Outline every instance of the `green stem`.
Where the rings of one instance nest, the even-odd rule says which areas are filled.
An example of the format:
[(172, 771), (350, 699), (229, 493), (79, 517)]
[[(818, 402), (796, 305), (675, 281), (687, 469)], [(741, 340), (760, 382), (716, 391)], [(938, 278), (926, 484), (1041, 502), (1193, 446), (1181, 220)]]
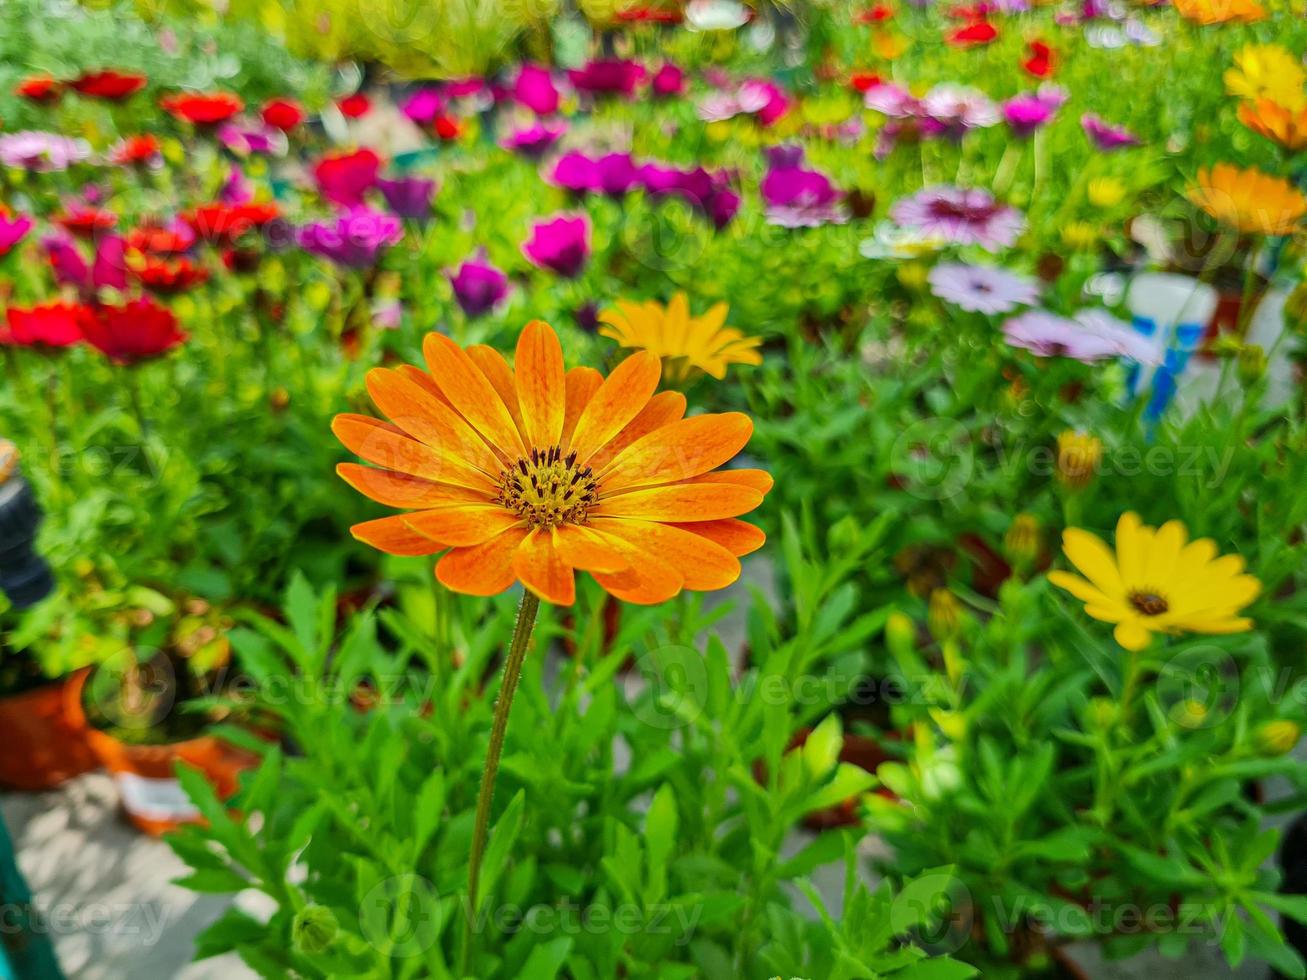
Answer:
[(479, 876), (486, 843), (491, 804), (511, 707), (541, 600), (528, 589), (524, 589), (515, 628), (504, 667), (501, 684), (495, 706), (489, 744), (479, 792), (469, 867), (468, 890), (468, 903), (462, 947), (460, 951), (458, 977), (464, 977), (472, 946), (477, 910)]

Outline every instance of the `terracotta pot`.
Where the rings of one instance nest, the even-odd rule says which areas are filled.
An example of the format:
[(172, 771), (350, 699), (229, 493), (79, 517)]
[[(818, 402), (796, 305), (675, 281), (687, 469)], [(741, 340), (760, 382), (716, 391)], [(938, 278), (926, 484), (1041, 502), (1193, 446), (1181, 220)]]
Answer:
[[(175, 767), (180, 762), (200, 770), (214, 788), (220, 800), (230, 797), (237, 790), (239, 773), (257, 764), (257, 756), (208, 735), (161, 745), (138, 745), (126, 743), (106, 732), (87, 726), (86, 738), (97, 760), (113, 775), (118, 787), (124, 811), (129, 821), (146, 834), (157, 836), (186, 824), (202, 822), (198, 811), (185, 793), (175, 775)], [(84, 674), (75, 686), (78, 705), (86, 678)]]
[(0, 744), (5, 748), (0, 754), (0, 785), (7, 789), (38, 791), (51, 789), (76, 776), (96, 768), (97, 761), (87, 742), (87, 724), (79, 702), (74, 712), (69, 693), (75, 687), (79, 694), (89, 668), (25, 692), (0, 699)]

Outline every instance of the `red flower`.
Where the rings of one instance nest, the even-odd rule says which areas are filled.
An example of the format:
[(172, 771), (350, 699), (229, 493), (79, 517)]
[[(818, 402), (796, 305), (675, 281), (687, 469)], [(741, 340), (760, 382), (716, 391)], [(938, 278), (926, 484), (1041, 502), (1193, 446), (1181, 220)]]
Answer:
[(113, 212), (92, 207), (80, 206), (55, 219), (58, 224), (74, 235), (87, 239), (95, 237), (98, 232), (107, 231), (117, 226), (118, 217)]
[(880, 75), (871, 72), (859, 71), (851, 74), (849, 81), (849, 86), (854, 90), (858, 92), (864, 93), (882, 83)]
[(117, 363), (128, 364), (163, 354), (185, 341), (188, 337), (180, 328), (177, 318), (171, 311), (148, 298), (138, 298), (122, 305), (101, 304), (93, 307), (82, 308), (79, 312), (79, 322), (85, 340)]
[(261, 118), (266, 125), (288, 133), (302, 124), (306, 117), (303, 109), (299, 103), (292, 99), (273, 99), (264, 104), (261, 111)]
[(164, 256), (177, 255), (188, 251), (195, 245), (195, 235), (185, 222), (174, 221), (166, 225), (155, 223), (145, 223), (130, 232), (127, 238), (127, 247), (132, 250)]
[(347, 97), (338, 100), (336, 104), (338, 109), (346, 118), (355, 119), (365, 115), (371, 110), (371, 103), (368, 97), (362, 93), (356, 93)]
[(39, 74), (30, 76), (22, 80), (15, 88), (15, 94), (32, 102), (39, 103), (51, 103), (58, 99), (61, 92), (60, 84), (51, 75)]
[(442, 140), (449, 141), (457, 139), (462, 132), (463, 128), (462, 123), (455, 117), (447, 115), (438, 115), (433, 122), (433, 128), (437, 136)]
[(120, 166), (147, 165), (156, 160), (161, 154), (161, 147), (157, 138), (149, 134), (144, 134), (124, 138), (113, 151), (111, 157), (112, 162)]
[(121, 73), (111, 69), (84, 73), (69, 84), (73, 89), (84, 96), (114, 101), (124, 100), (142, 89), (146, 85), (147, 77), (138, 73), (125, 72)]
[(174, 294), (189, 290), (205, 282), (209, 275), (207, 270), (194, 264), (188, 257), (174, 260), (162, 259), (140, 251), (129, 250), (125, 255), (128, 268), (140, 283), (150, 291), (162, 294)]
[(74, 345), (83, 339), (79, 321), (83, 307), (71, 303), (53, 302), (27, 308), (11, 307), (6, 311), (7, 329), (0, 327), (0, 345), (35, 346), (62, 348)]
[(223, 122), (234, 116), (244, 108), (244, 103), (237, 95), (227, 92), (215, 92), (211, 93), (184, 93), (166, 97), (160, 101), (160, 105), (173, 116), (196, 125), (208, 126)]
[(364, 148), (350, 153), (341, 153), (324, 156), (313, 168), (313, 176), (322, 195), (327, 201), (347, 207), (357, 206), (362, 203), (364, 193), (375, 185), (381, 164), (379, 156), (370, 149)]
[(873, 24), (885, 22), (893, 17), (894, 11), (888, 4), (878, 3), (858, 12), (853, 16), (854, 23), (861, 24)]
[(198, 206), (182, 218), (196, 235), (212, 243), (230, 245), (251, 231), (261, 228), (281, 216), (277, 205), (251, 203), (235, 205), (218, 202)]
[(682, 19), (681, 10), (657, 7), (637, 5), (623, 9), (617, 13), (617, 21), (638, 23), (642, 22), (668, 24), (679, 24)]
[(978, 21), (954, 30), (945, 39), (952, 45), (958, 47), (968, 47), (984, 45), (992, 42), (998, 38), (998, 31), (993, 25), (986, 21)]
[(1022, 64), (1024, 69), (1032, 76), (1043, 79), (1051, 77), (1054, 72), (1056, 64), (1056, 54), (1050, 45), (1040, 40), (1036, 40), (1029, 43), (1028, 48), (1030, 55)]

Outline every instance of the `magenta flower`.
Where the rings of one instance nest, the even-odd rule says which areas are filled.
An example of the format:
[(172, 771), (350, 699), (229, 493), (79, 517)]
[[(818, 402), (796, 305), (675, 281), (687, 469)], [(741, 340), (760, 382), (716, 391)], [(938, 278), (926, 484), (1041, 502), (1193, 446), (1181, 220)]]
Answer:
[(363, 148), (350, 153), (341, 153), (325, 156), (314, 165), (312, 173), (321, 195), (328, 201), (348, 208), (362, 205), (364, 194), (376, 184), (381, 164), (379, 156), (371, 149)]
[(409, 97), (402, 106), (402, 112), (410, 120), (420, 126), (428, 125), (445, 112), (445, 103), (440, 93), (434, 89), (421, 89)]
[(1015, 135), (1023, 137), (1031, 136), (1034, 132), (1052, 120), (1058, 110), (1066, 102), (1067, 94), (1060, 86), (1041, 86), (1037, 92), (1018, 95), (1004, 103), (1002, 107), (1004, 118)]
[(896, 203), (889, 214), (899, 226), (917, 229), (926, 238), (937, 238), (956, 245), (978, 245), (988, 251), (995, 252), (1012, 245), (1024, 229), (1025, 221), (1020, 212), (999, 202), (985, 190), (940, 186), (925, 189)]
[(400, 218), (373, 210), (364, 205), (347, 210), (332, 222), (316, 222), (299, 229), (298, 242), (305, 250), (326, 258), (339, 265), (354, 268), (368, 268), (376, 263), (384, 249), (398, 243), (404, 237)]
[(740, 207), (741, 197), (731, 188), (729, 175), (724, 172), (711, 173), (701, 167), (686, 171), (656, 163), (641, 166), (638, 179), (651, 197), (678, 196), (706, 215), (718, 230), (724, 228), (734, 217)]
[(282, 155), (287, 149), (287, 139), (282, 131), (267, 126), (244, 126), (229, 122), (224, 124), (217, 130), (216, 137), (225, 147), (237, 156), (244, 157), (259, 155)]
[(560, 96), (549, 69), (536, 65), (524, 64), (519, 71), (511, 93), (515, 101), (539, 115), (548, 115), (558, 111)]
[(549, 220), (533, 223), (530, 236), (522, 245), (523, 255), (534, 265), (548, 269), (566, 278), (574, 278), (579, 275), (589, 256), (589, 224), (585, 216), (560, 215)]
[(539, 159), (563, 134), (566, 128), (564, 123), (560, 122), (554, 125), (537, 123), (509, 134), (500, 144), (504, 148), (531, 159)]
[(70, 238), (56, 235), (45, 238), (42, 243), (46, 251), (55, 279), (60, 284), (74, 287), (86, 296), (101, 288), (126, 290), (128, 286), (124, 239), (115, 235), (109, 235), (97, 240), (94, 261), (89, 266)]
[(381, 178), (377, 180), (376, 184), (391, 211), (402, 218), (415, 219), (431, 218), (431, 206), (437, 190), (437, 182), (433, 179), (413, 176), (390, 179)]
[(814, 227), (826, 224), (842, 224), (848, 219), (841, 205), (842, 195), (824, 174), (797, 166), (784, 166), (769, 170), (762, 182), (760, 189), (766, 208), (766, 220), (771, 224), (786, 227)]
[(685, 89), (685, 75), (682, 69), (672, 63), (664, 63), (653, 76), (651, 80), (651, 90), (655, 96), (664, 98), (676, 96), (682, 94)]
[(505, 274), (488, 261), (485, 251), (481, 250), (473, 258), (464, 261), (454, 273), (448, 275), (457, 303), (467, 316), (476, 317), (487, 313), (505, 298), (508, 292), (508, 280)]
[(1088, 363), (1118, 357), (1123, 357), (1147, 363), (1155, 363), (1157, 359), (1141, 336), (1124, 324), (1100, 310), (1083, 311), (1073, 320), (1042, 310), (1036, 309), (1027, 311), (1006, 321), (1003, 327), (1004, 338), (1009, 345), (1027, 350), (1041, 357), (1065, 357)]
[(970, 312), (977, 312), (990, 315), (1008, 312), (1020, 305), (1031, 305), (1039, 298), (1039, 286), (1033, 279), (1015, 274), (999, 268), (954, 262), (941, 262), (932, 269), (928, 277), (932, 293), (939, 298)]
[(922, 131), (926, 136), (944, 136), (954, 139), (961, 139), (971, 129), (991, 127), (1000, 121), (1001, 115), (998, 106), (985, 94), (973, 88), (955, 85), (941, 84), (931, 89), (918, 104)]
[(1087, 113), (1081, 116), (1081, 125), (1087, 135), (1100, 151), (1109, 152), (1141, 143), (1139, 138), (1123, 127), (1108, 123), (1095, 114)]
[(621, 197), (637, 183), (639, 172), (629, 153), (611, 153), (594, 159), (578, 151), (571, 151), (558, 159), (549, 180), (558, 186), (576, 193), (601, 193), (614, 197)]
[(568, 75), (573, 87), (592, 96), (618, 96), (629, 98), (633, 96), (636, 88), (646, 75), (646, 70), (636, 61), (610, 58), (593, 60), (580, 70), (569, 70)]
[(911, 95), (909, 91), (896, 83), (883, 82), (869, 88), (864, 95), (864, 106), (892, 118), (900, 119), (911, 118), (921, 114), (921, 102)]
[(0, 256), (6, 255), (26, 236), (33, 226), (31, 219), (23, 214), (11, 218), (0, 212)]

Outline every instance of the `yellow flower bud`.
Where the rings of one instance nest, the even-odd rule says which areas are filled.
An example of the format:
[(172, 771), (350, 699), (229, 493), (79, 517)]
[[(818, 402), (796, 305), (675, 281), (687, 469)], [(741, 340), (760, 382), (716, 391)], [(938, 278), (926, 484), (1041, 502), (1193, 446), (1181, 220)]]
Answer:
[(1267, 368), (1267, 356), (1265, 350), (1258, 344), (1249, 344), (1241, 347), (1238, 356), (1237, 366), (1239, 378), (1244, 385), (1251, 385), (1260, 380), (1265, 375)]
[(887, 618), (885, 628), (885, 637), (887, 646), (896, 659), (901, 660), (915, 656), (916, 634), (916, 627), (912, 620), (903, 613), (894, 611)]
[(1110, 208), (1120, 203), (1125, 195), (1125, 185), (1118, 177), (1099, 177), (1089, 181), (1086, 194), (1090, 202), (1095, 208)]
[(1110, 699), (1099, 697), (1091, 700), (1087, 706), (1086, 717), (1086, 723), (1095, 729), (1104, 730), (1112, 727), (1116, 722), (1119, 715), (1118, 705)]
[(1253, 738), (1254, 746), (1260, 754), (1268, 756), (1284, 755), (1293, 750), (1301, 735), (1301, 727), (1293, 721), (1280, 719), (1266, 722), (1257, 729)]
[(1061, 238), (1064, 245), (1069, 249), (1079, 251), (1087, 251), (1095, 246), (1101, 237), (1099, 229), (1095, 226), (1086, 222), (1078, 221), (1072, 221), (1063, 226), (1061, 230)]
[(896, 275), (899, 281), (904, 287), (915, 291), (924, 288), (927, 282), (929, 270), (922, 262), (911, 262), (899, 266), (896, 271)]
[(962, 610), (955, 596), (948, 589), (938, 588), (931, 592), (928, 606), (927, 625), (933, 637), (940, 642), (955, 637), (961, 628)]
[(1093, 478), (1101, 461), (1103, 448), (1101, 440), (1092, 435), (1066, 430), (1057, 437), (1057, 462), (1056, 471), (1057, 479), (1071, 490), (1082, 490)]
[(1029, 568), (1038, 558), (1042, 549), (1040, 521), (1032, 514), (1023, 511), (1015, 516), (1004, 538), (1004, 548), (1007, 558), (1017, 570)]

